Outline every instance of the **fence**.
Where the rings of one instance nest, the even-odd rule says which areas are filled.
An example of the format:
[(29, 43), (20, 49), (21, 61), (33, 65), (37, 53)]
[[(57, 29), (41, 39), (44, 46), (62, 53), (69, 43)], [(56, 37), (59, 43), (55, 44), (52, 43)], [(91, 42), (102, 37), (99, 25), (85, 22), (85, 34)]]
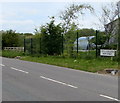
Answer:
[[(100, 57), (100, 49), (105, 49), (100, 47), (102, 46), (96, 45), (94, 45), (94, 49), (89, 46), (90, 47), (85, 50), (81, 50), (79, 47), (80, 44), (79, 43), (76, 44), (76, 48), (73, 47), (75, 47), (75, 43), (70, 41), (69, 42), (64, 38), (62, 37), (64, 41), (62, 42), (61, 51), (62, 51), (61, 54), (64, 54), (66, 56), (78, 57), (83, 58), (95, 58)], [(41, 38), (25, 38), (24, 41), (24, 52), (27, 54), (37, 55), (38, 54), (42, 54), (42, 50), (43, 48)], [(96, 31), (96, 35), (97, 37), (97, 33)], [(77, 34), (76, 37), (77, 38), (78, 38)], [(76, 41), (78, 42), (78, 40)]]
[[(61, 54), (64, 54), (66, 56), (76, 57), (79, 56), (84, 58), (86, 55), (86, 57), (91, 56), (95, 57), (95, 50), (78, 50), (76, 49), (78, 48), (74, 49), (74, 42), (67, 42), (64, 38), (64, 41), (62, 43), (61, 50)], [(42, 48), (44, 47), (41, 46), (42, 42), (41, 43), (41, 38), (25, 38), (24, 41), (24, 52), (27, 54), (37, 55), (42, 54)]]
[(4, 47), (4, 50), (8, 50), (19, 51), (24, 51), (24, 47)]
[(24, 52), (28, 53), (29, 54), (41, 54), (41, 39), (39, 38), (26, 38), (28, 39), (24, 39)]

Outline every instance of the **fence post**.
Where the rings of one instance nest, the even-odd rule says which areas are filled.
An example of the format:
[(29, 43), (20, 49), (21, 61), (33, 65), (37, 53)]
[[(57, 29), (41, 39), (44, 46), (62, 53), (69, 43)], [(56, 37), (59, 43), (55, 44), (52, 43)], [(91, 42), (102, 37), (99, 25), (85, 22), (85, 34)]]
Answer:
[(33, 48), (32, 42), (32, 38), (30, 39), (31, 49), (31, 54), (33, 54), (32, 48)]
[(26, 42), (24, 37), (24, 54), (26, 51), (26, 46), (25, 42)]
[(40, 38), (40, 55), (41, 53), (41, 36)]
[(98, 55), (98, 46), (97, 48), (98, 40), (98, 31), (96, 29), (96, 59)]
[(78, 53), (78, 30), (77, 32), (77, 55)]

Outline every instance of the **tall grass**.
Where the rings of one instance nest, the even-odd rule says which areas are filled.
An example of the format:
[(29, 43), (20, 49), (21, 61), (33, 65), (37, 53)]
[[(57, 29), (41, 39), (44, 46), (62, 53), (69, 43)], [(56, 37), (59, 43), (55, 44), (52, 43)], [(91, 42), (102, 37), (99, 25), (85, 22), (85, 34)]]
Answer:
[(17, 56), (23, 56), (24, 53), (23, 52), (13, 51), (3, 50), (2, 53), (3, 58), (4, 57), (15, 58)]
[(119, 64), (115, 61), (110, 60), (109, 58), (105, 58), (101, 59), (102, 58), (94, 59), (83, 59), (75, 58), (77, 59), (71, 58), (66, 58), (51, 56), (44, 57), (40, 56), (42, 57), (36, 57), (26, 56), (21, 59), (24, 60), (35, 62), (42, 63), (43, 63), (47, 64), (60, 66), (65, 67), (66, 67), (79, 70), (87, 71), (91, 72), (95, 72), (106, 69), (107, 68), (113, 68), (117, 69), (118, 65)]
[(113, 59), (112, 61), (111, 58), (105, 57), (100, 57), (96, 58), (95, 55), (95, 51), (92, 51), (88, 53), (89, 52), (79, 52), (79, 54), (75, 57), (71, 58), (64, 55), (56, 56), (40, 55), (24, 55), (24, 53), (23, 52), (7, 51), (3, 51), (2, 54), (2, 56), (6, 57), (13, 58), (17, 56), (21, 56), (22, 57), (21, 60), (31, 61), (34, 62), (43, 63), (47, 64), (60, 66), (80, 70), (91, 72), (95, 72), (106, 69), (107, 68), (112, 68), (117, 69), (118, 67), (118, 62)]

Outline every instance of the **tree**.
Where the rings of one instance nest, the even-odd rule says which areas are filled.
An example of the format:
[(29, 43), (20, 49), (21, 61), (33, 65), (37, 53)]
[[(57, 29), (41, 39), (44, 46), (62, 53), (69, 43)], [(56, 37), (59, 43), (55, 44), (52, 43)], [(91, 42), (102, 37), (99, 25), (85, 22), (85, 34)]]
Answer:
[(61, 54), (62, 50), (62, 33), (63, 31), (60, 25), (61, 24), (55, 25), (55, 22), (54, 17), (52, 17), (50, 23), (45, 24), (47, 25), (41, 26), (40, 30), (41, 34), (40, 32), (41, 37), (40, 35), (41, 39), (41, 52), (44, 54), (53, 55), (57, 55)]
[[(73, 52), (73, 48), (74, 44), (73, 46), (74, 41), (73, 40), (75, 39), (76, 35), (75, 36), (75, 31), (77, 31), (78, 25), (78, 20), (76, 25), (76, 21), (79, 17), (81, 15), (85, 14), (84, 11), (84, 10), (88, 10), (93, 13), (94, 11), (94, 10), (90, 5), (86, 4), (78, 5), (80, 4), (73, 4), (69, 6), (65, 11), (61, 13), (60, 17), (63, 21), (64, 34), (66, 45), (66, 47), (69, 49), (67, 49), (70, 56), (74, 55), (72, 54)], [(73, 36), (74, 34), (74, 38)]]
[(19, 42), (19, 36), (16, 32), (15, 34), (15, 31), (11, 30), (7, 30), (7, 31), (2, 33), (2, 47), (16, 47), (20, 45)]
[(75, 20), (77, 20), (81, 14), (82, 16), (84, 13), (85, 15), (84, 10), (91, 10), (89, 11), (93, 13), (94, 11), (94, 9), (88, 4), (80, 4), (82, 5), (77, 4), (73, 4), (69, 6), (65, 11), (61, 12), (60, 18), (63, 20), (63, 25), (65, 32), (70, 29), (72, 24), (73, 24), (73, 21), (75, 24)]
[(30, 38), (34, 35), (31, 33), (23, 33), (24, 36), (28, 38)]
[(65, 47), (67, 51), (69, 56), (72, 57), (73, 57), (73, 52), (74, 42), (76, 39), (77, 30), (77, 26), (73, 23), (72, 25), (71, 23), (71, 28), (66, 32), (64, 37), (65, 39), (65, 45), (66, 43)]
[[(107, 34), (106, 36), (105, 32), (97, 31), (99, 32), (97, 36), (97, 41), (97, 45), (101, 45), (101, 48), (103, 46), (107, 38)], [(96, 44), (96, 37), (94, 38), (93, 38), (89, 41), (91, 42), (95, 44)]]
[(2, 35), (4, 32), (2, 29), (0, 32), (0, 51), (2, 48)]
[(105, 43), (107, 45), (111, 44), (110, 43), (110, 39), (114, 38), (115, 40), (113, 41), (117, 41), (117, 32), (118, 28), (117, 23), (118, 19), (117, 21), (117, 17), (119, 13), (117, 7), (117, 5), (113, 3), (110, 4), (106, 6), (103, 6), (102, 9), (102, 14), (100, 18), (99, 19), (103, 26), (107, 34), (107, 39)]
[(80, 29), (78, 30), (79, 36), (79, 37), (82, 36), (95, 36), (96, 31), (94, 29), (90, 29), (84, 28), (85, 29)]

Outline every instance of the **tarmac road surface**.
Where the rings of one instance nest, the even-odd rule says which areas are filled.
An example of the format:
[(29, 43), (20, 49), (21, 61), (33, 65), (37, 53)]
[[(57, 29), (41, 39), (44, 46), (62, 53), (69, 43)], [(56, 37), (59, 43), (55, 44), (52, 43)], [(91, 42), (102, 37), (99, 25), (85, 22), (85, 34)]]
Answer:
[(118, 78), (116, 77), (111, 76), (107, 75), (103, 75), (92, 73), (76, 70), (71, 69), (67, 68), (50, 65), (39, 63), (25, 61), (14, 59), (10, 59), (1, 57), (0, 58), (2, 58), (2, 62), (0, 66), (2, 70), (2, 100), (5, 101), (119, 101), (118, 98)]

